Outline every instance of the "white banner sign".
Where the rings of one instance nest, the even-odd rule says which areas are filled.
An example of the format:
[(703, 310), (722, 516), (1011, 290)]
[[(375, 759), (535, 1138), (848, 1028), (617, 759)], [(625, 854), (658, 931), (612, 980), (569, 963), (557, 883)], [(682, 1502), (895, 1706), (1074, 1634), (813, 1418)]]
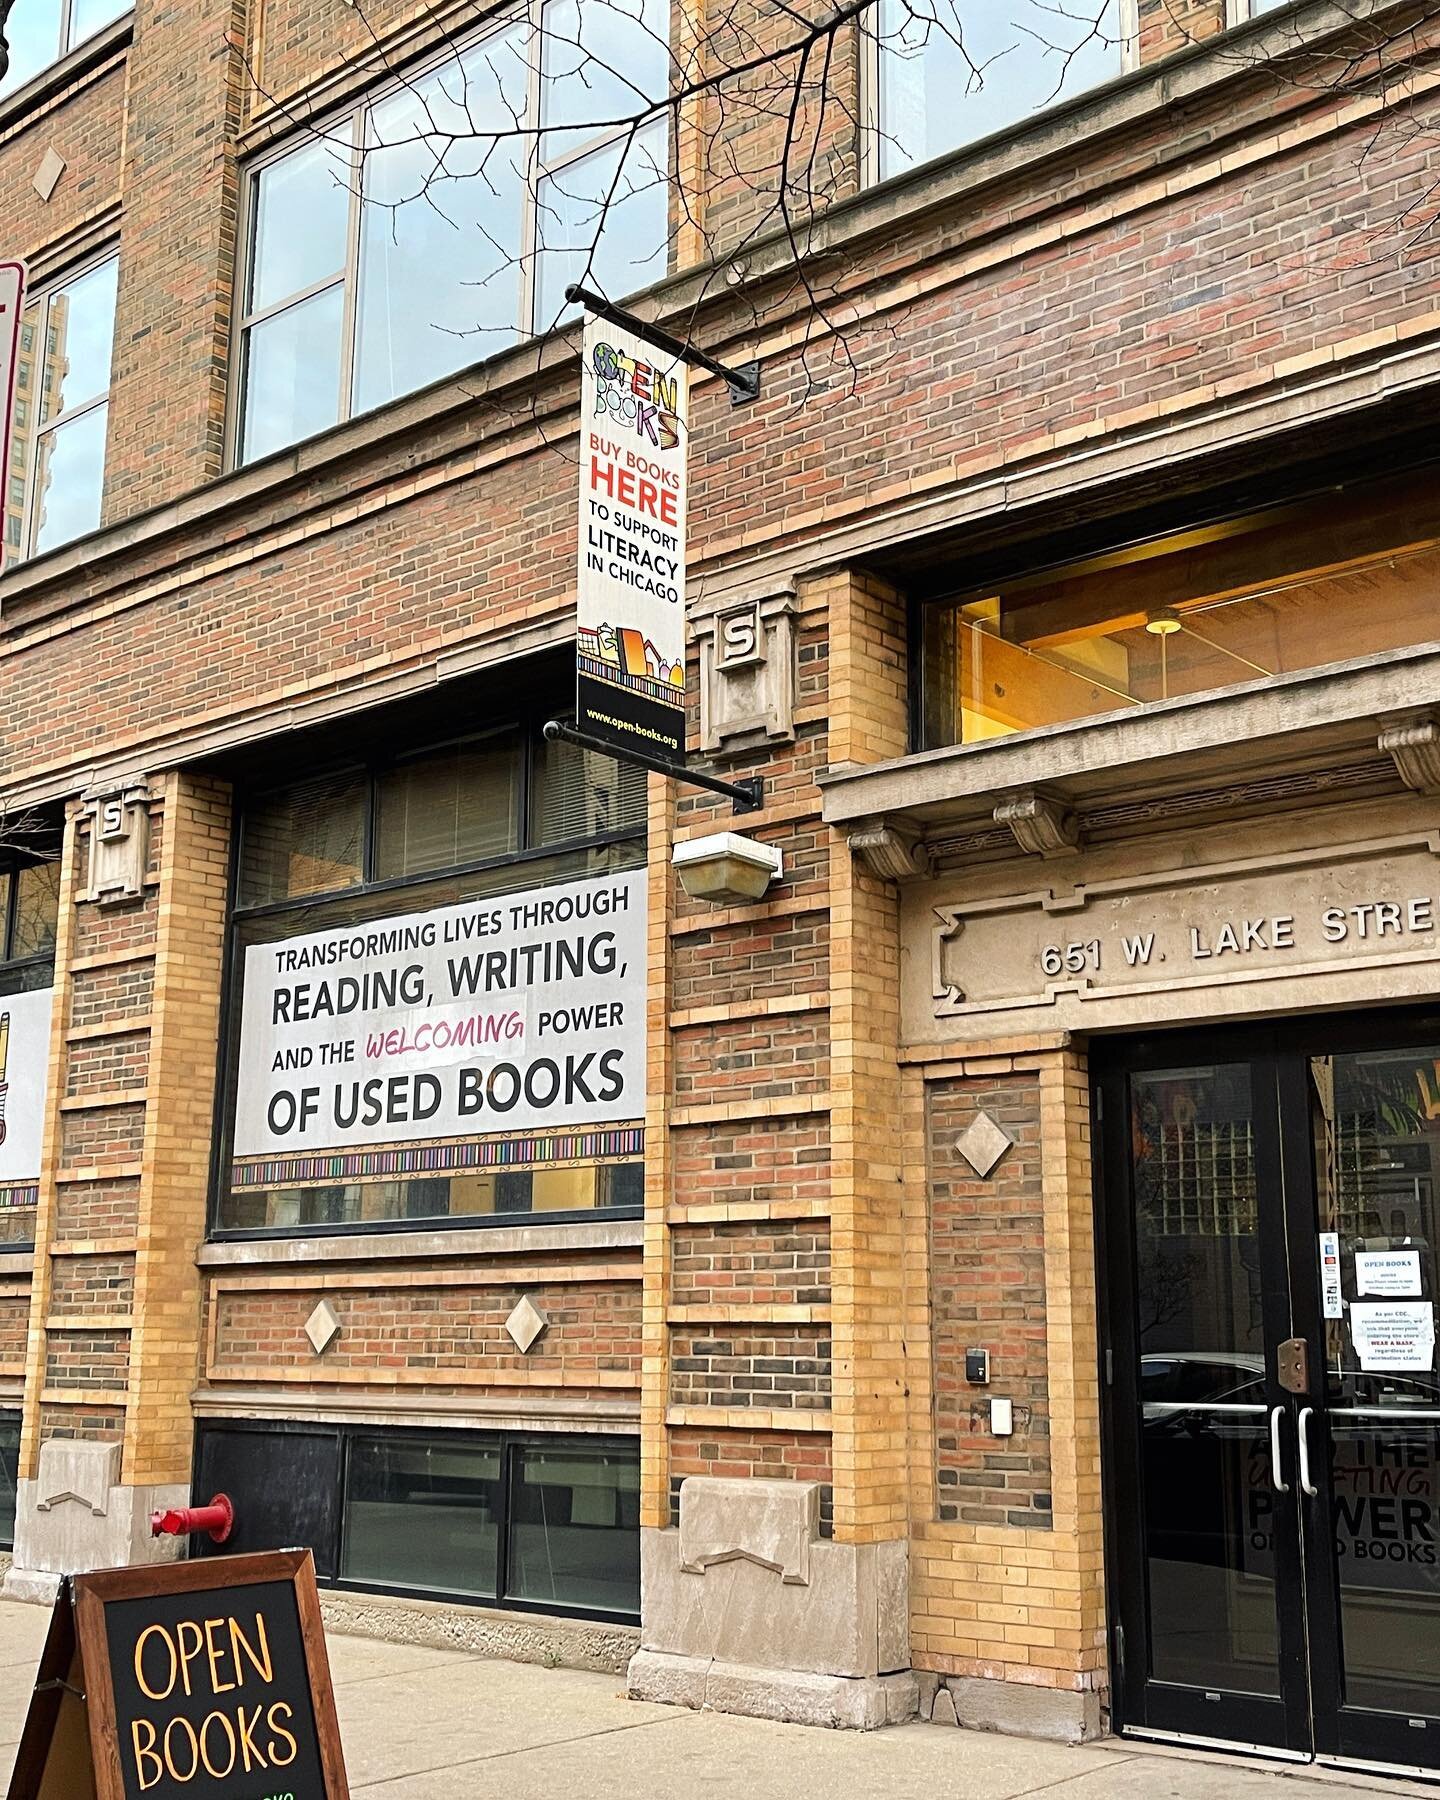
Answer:
[(609, 1125), (639, 1119), (644, 1113), (646, 874), (635, 872), (568, 883), (251, 946), (245, 954), (234, 1154), (240, 1158), (438, 1139)]
[(47, 1091), (52, 992), (46, 989), (0, 996), (0, 1185), (33, 1183), (40, 1175), (45, 1100)]
[(592, 318), (583, 337), (578, 539), (577, 718), (580, 729), (618, 745), (683, 759), (685, 751), (685, 557), (688, 426), (687, 372), (684, 366), (616, 325)]

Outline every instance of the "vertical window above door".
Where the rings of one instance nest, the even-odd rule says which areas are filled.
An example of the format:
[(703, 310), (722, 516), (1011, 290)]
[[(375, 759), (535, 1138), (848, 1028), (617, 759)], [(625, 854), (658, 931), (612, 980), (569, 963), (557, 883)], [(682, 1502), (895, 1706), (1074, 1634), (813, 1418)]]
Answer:
[(670, 75), (668, 0), (580, 9), (576, 0), (532, 0), (530, 5), (256, 165), (249, 175), (248, 259), (244, 283), (235, 459), (249, 462), (478, 362), (571, 317), (563, 289), (579, 279), (618, 298), (664, 276), (669, 264), (669, 122), (664, 112), (632, 131), (628, 123), (665, 96)]
[(1012, 0), (1006, 5), (958, 6), (955, 0), (879, 0), (870, 47), (872, 171), (881, 180), (1025, 121), (1040, 112), (1117, 77), (1135, 63), (1137, 29), (1136, 0), (1109, 0), (1097, 17), (1094, 8), (1054, 6), (1043, 0)]
[(75, 274), (40, 290), (25, 308), (21, 328), (5, 516), (6, 561), (11, 563), (55, 548), (100, 526), (119, 257), (112, 253)]

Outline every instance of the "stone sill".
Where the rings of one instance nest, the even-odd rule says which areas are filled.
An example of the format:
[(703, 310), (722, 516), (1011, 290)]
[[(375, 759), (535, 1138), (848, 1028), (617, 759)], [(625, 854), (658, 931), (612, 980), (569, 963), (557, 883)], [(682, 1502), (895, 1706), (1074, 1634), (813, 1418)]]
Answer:
[(207, 1242), (198, 1249), (195, 1261), (200, 1268), (245, 1268), (280, 1265), (301, 1266), (347, 1263), (467, 1257), (478, 1260), (501, 1255), (528, 1255), (545, 1252), (579, 1253), (643, 1248), (643, 1219), (623, 1219), (556, 1225), (538, 1224), (441, 1230), (360, 1233), (333, 1237), (295, 1237)]
[(563, 1616), (421, 1600), (323, 1586), (320, 1596), (327, 1631), (550, 1667), (558, 1666), (614, 1675), (622, 1675), (641, 1641), (638, 1626), (597, 1622)]
[(862, 769), (831, 769), (819, 776), (825, 822), (842, 827), (876, 819), (904, 819), (923, 831), (989, 825), (999, 798), (1037, 788), (1067, 805), (1094, 804), (1113, 798), (1137, 799), (1364, 759), (1379, 759), (1378, 735), (1388, 721), (1432, 707), (1440, 690), (1440, 643), (1430, 643), (1369, 658), (1251, 682), (1193, 697), (1152, 703), (1128, 713), (1087, 719), (977, 743), (924, 752)]
[(33, 1248), (27, 1248), (16, 1251), (8, 1251), (0, 1252), (0, 1276), (28, 1276), (33, 1273), (35, 1258)]

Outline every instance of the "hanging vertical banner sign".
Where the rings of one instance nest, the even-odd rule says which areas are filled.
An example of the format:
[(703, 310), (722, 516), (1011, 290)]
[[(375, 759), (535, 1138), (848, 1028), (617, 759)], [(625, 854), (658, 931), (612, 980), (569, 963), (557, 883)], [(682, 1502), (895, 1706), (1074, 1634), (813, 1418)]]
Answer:
[(685, 558), (688, 403), (686, 366), (614, 324), (591, 318), (584, 331), (580, 454), (577, 673), (577, 724), (581, 730), (615, 745), (682, 761), (685, 753)]

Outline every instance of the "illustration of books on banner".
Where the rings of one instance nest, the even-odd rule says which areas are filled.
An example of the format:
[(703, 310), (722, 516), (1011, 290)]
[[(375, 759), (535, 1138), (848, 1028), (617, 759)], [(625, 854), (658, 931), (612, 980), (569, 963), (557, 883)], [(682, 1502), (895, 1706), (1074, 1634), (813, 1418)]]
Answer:
[(4, 1144), (6, 1133), (5, 1109), (8, 1092), (8, 1054), (10, 1034), (11, 1016), (8, 1011), (0, 1015), (0, 1144)]
[(580, 627), (578, 634), (578, 655), (587, 672), (597, 677), (643, 693), (672, 705), (677, 704), (683, 695), (685, 678), (683, 660), (669, 664), (642, 631), (605, 623), (594, 629)]

